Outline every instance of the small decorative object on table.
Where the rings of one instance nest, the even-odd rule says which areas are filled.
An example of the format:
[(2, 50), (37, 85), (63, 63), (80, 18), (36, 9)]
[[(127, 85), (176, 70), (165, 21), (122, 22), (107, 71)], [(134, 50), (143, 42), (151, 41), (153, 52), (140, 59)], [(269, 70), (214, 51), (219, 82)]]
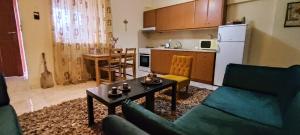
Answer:
[(131, 87), (127, 84), (129, 83), (123, 83), (123, 85), (118, 88), (124, 93), (126, 93), (130, 91), (131, 89)]
[(155, 85), (163, 83), (161, 82), (163, 81), (159, 78), (158, 78), (156, 74), (152, 73), (149, 74), (145, 77), (144, 78), (141, 82), (142, 84), (147, 85)]
[(108, 92), (108, 96), (111, 97), (118, 97), (122, 95), (122, 91), (118, 90), (118, 88), (116, 87), (111, 87), (113, 88), (109, 91)]

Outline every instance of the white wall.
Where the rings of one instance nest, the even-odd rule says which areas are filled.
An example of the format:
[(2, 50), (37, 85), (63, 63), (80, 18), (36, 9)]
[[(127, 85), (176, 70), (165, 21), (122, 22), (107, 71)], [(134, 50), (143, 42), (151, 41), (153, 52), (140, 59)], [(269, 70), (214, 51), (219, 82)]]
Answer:
[[(143, 11), (150, 7), (151, 5), (151, 1), (149, 0), (111, 0), (112, 11), (113, 23), (113, 32), (114, 36), (119, 38), (119, 40), (116, 46), (119, 47), (123, 48), (134, 47), (138, 47), (138, 38), (139, 30), (142, 29), (143, 25)], [(126, 18), (128, 21), (127, 27), (127, 31), (125, 31), (125, 25), (123, 22)]]
[[(51, 21), (51, 17), (50, 13), (51, 9), (51, 5), (50, 0), (18, 0), (19, 9), (20, 15), (20, 20), (22, 27), (23, 38), (25, 54), (28, 70), (29, 85), (33, 88), (40, 87), (40, 74), (43, 70), (41, 55), (42, 52), (45, 52), (49, 70), (53, 73), (53, 51), (52, 44)], [(33, 12), (35, 11), (40, 12), (40, 20), (33, 20)]]

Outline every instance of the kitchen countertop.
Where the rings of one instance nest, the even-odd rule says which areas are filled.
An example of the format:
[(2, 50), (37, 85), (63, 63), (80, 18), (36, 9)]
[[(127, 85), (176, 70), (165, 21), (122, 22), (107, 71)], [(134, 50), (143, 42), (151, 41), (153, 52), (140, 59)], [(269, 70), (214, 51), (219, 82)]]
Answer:
[(217, 51), (215, 50), (205, 50), (201, 49), (197, 50), (187, 49), (176, 49), (162, 48), (149, 48), (151, 49), (160, 50), (164, 50), (177, 51), (185, 51), (198, 52), (210, 52), (214, 53)]

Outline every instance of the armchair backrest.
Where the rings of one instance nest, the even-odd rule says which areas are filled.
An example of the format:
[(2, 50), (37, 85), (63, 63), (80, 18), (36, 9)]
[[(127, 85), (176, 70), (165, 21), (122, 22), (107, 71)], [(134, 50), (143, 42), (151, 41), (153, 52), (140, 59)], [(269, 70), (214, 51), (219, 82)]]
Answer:
[(170, 72), (169, 74), (180, 76), (182, 76), (190, 78), (191, 74), (192, 66), (192, 57), (190, 56), (182, 56), (174, 55), (172, 59), (172, 62)]
[(7, 91), (7, 88), (4, 76), (0, 73), (0, 106), (8, 105), (10, 101)]

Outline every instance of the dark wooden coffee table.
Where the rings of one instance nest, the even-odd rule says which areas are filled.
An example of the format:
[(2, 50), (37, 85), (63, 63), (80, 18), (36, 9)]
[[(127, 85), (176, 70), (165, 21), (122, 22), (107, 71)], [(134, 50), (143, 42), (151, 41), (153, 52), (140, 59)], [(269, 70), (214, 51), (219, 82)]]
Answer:
[[(128, 99), (135, 100), (144, 97), (146, 97), (146, 102), (145, 107), (151, 111), (155, 110), (154, 109), (154, 93), (169, 87), (172, 87), (172, 98), (171, 102), (172, 106), (171, 107), (172, 111), (176, 111), (176, 87), (177, 83), (178, 82), (161, 78), (164, 81), (160, 84), (148, 86), (141, 84), (141, 80), (145, 78), (143, 77), (140, 78), (134, 79), (112, 84), (110, 85), (100, 85), (99, 87), (93, 88), (86, 90), (87, 95), (88, 123), (91, 127), (94, 123), (94, 121), (93, 98), (99, 101), (108, 107), (108, 114), (115, 114), (115, 110), (116, 106), (118, 106), (122, 104), (122, 102)], [(121, 85), (126, 82), (131, 87), (131, 91), (118, 97), (114, 98), (112, 98), (108, 97), (108, 91), (114, 86), (121, 86)]]

